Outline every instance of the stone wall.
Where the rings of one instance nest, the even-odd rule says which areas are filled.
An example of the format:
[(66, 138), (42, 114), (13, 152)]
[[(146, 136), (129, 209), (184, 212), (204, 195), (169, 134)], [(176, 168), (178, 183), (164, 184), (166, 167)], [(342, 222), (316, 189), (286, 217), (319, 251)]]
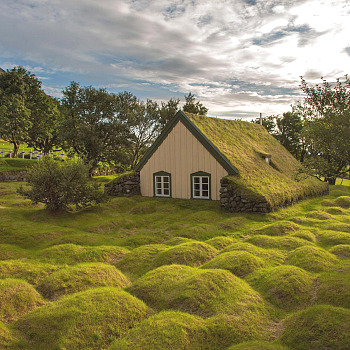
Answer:
[(140, 195), (140, 174), (138, 173), (133, 173), (128, 175), (122, 176), (109, 184), (105, 185), (105, 191), (108, 195), (115, 196), (120, 196), (129, 197), (135, 195)]
[(231, 182), (224, 178), (219, 182), (221, 183), (220, 196), (220, 206), (231, 212), (253, 212), (268, 213), (273, 209), (271, 207), (264, 198), (251, 200), (252, 199), (239, 193), (239, 191), (230, 186)]
[(0, 172), (0, 182), (21, 182), (25, 181), (27, 173), (27, 171), (3, 171), (5, 172)]

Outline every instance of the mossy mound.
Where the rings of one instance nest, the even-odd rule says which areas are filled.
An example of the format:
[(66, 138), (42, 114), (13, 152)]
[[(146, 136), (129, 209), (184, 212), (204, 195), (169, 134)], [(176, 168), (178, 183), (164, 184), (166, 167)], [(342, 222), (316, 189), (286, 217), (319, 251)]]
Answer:
[(204, 264), (201, 268), (208, 269), (221, 269), (228, 270), (238, 277), (244, 277), (250, 273), (265, 266), (264, 260), (248, 252), (244, 251), (232, 251), (230, 252), (222, 253), (208, 262)]
[(15, 245), (9, 244), (0, 244), (0, 260), (4, 260), (17, 259), (26, 258), (27, 256), (27, 252), (26, 250)]
[(341, 273), (327, 272), (319, 275), (318, 280), (318, 288), (316, 300), (316, 303), (321, 304), (328, 304), (332, 305), (346, 308), (350, 308), (350, 272), (345, 273), (343, 272)]
[(346, 350), (350, 349), (350, 310), (326, 305), (316, 305), (295, 314), (287, 318), (284, 323), (285, 327), (284, 331), (281, 337), (281, 342), (295, 350), (318, 350), (322, 349), (337, 350)]
[(68, 267), (60, 270), (46, 277), (38, 287), (38, 289), (44, 297), (54, 300), (64, 295), (75, 293), (96, 287), (109, 286), (119, 288), (124, 288), (130, 284), (130, 281), (119, 271), (113, 266), (101, 263), (88, 263)]
[(295, 266), (280, 266), (276, 267), (259, 270), (250, 275), (247, 280), (252, 286), (264, 296), (264, 298), (273, 304), (285, 310), (291, 310), (299, 308), (308, 304), (312, 296), (313, 290), (313, 279), (311, 275), (305, 271)]
[(203, 350), (208, 336), (208, 330), (201, 318), (185, 313), (173, 311), (165, 311), (150, 317), (146, 320), (142, 322), (129, 332), (122, 338), (114, 342), (109, 348), (109, 350), (161, 350), (170, 349), (193, 350)]
[(285, 250), (290, 251), (302, 246), (309, 245), (313, 245), (313, 243), (297, 237), (286, 236), (282, 237), (274, 237), (263, 235), (257, 235), (247, 239), (247, 242), (251, 243), (257, 246), (265, 248), (273, 248), (281, 250)]
[(339, 258), (350, 258), (350, 245), (337, 245), (328, 250), (330, 251), (329, 252), (335, 255)]
[(145, 245), (134, 249), (120, 260), (115, 266), (122, 271), (132, 278), (140, 277), (141, 276), (154, 268), (154, 260), (157, 254), (168, 249), (169, 247), (165, 245), (161, 244), (154, 244), (150, 245)]
[(198, 266), (210, 260), (218, 254), (217, 250), (208, 244), (201, 242), (190, 242), (188, 243), (184, 243), (167, 249), (159, 253), (155, 258), (154, 262), (156, 267), (157, 266), (176, 264), (192, 266)]
[(308, 230), (301, 229), (303, 230), (298, 231), (291, 235), (291, 237), (295, 237), (303, 239), (313, 243), (317, 241), (315, 234)]
[(347, 211), (342, 208), (338, 207), (330, 207), (324, 210), (326, 211), (326, 212), (332, 215), (347, 215)]
[(306, 218), (307, 217), (320, 220), (333, 220), (334, 218), (331, 214), (321, 210), (315, 210), (306, 214)]
[(212, 246), (218, 250), (221, 250), (232, 244), (237, 242), (237, 240), (233, 238), (224, 236), (219, 236), (210, 239), (204, 242)]
[(291, 234), (299, 230), (301, 227), (297, 224), (293, 222), (287, 221), (279, 221), (274, 223), (266, 225), (259, 229), (254, 232), (257, 234), (272, 236), (283, 236)]
[(16, 341), (14, 337), (12, 335), (9, 329), (0, 321), (0, 349), (3, 350), (11, 350), (15, 349), (16, 344), (15, 346)]
[(48, 262), (55, 264), (74, 264), (86, 262), (103, 262), (111, 264), (115, 263), (124, 257), (129, 252), (126, 248), (111, 246), (81, 246), (73, 244), (66, 244), (56, 245), (43, 250), (40, 252), (38, 257), (43, 261)]
[(343, 244), (350, 245), (350, 233), (335, 231), (325, 230), (323, 231), (319, 231), (318, 236), (318, 240), (319, 240), (321, 244), (329, 246), (334, 245), (338, 245)]
[(317, 272), (321, 272), (333, 269), (336, 265), (338, 263), (338, 259), (332, 254), (323, 249), (316, 247), (309, 246), (305, 246), (296, 249), (288, 254), (286, 261), (287, 264), (297, 266), (308, 271)]
[(229, 347), (227, 350), (288, 350), (290, 349), (278, 343), (274, 343), (265, 341), (249, 341), (251, 342), (246, 342)]
[(174, 237), (164, 242), (165, 245), (170, 246), (175, 246), (184, 243), (192, 242), (193, 240), (188, 238), (182, 237)]
[(220, 252), (223, 253), (233, 251), (245, 251), (250, 253), (258, 257), (262, 258), (266, 262), (270, 264), (275, 265), (282, 264), (284, 260), (285, 257), (283, 253), (275, 249), (265, 249), (246, 242), (241, 242), (239, 243), (235, 243), (230, 245)]
[(67, 296), (37, 309), (18, 320), (15, 324), (15, 328), (23, 335), (27, 343), (27, 348), (39, 350), (56, 349), (68, 349), (72, 350), (85, 349), (100, 349), (108, 347), (113, 340), (117, 338), (149, 316), (151, 311), (144, 303), (122, 290), (110, 287), (101, 287)]
[(58, 269), (58, 267), (54, 265), (45, 263), (41, 263), (33, 260), (8, 260), (4, 261), (0, 261), (0, 278), (14, 278), (23, 279), (33, 285), (37, 285), (43, 279)]
[(16, 320), (23, 315), (29, 312), (39, 306), (43, 305), (44, 302), (40, 294), (35, 290), (33, 286), (22, 280), (16, 279), (0, 279), (0, 320), (5, 323), (9, 323)]
[(152, 307), (158, 310), (162, 310), (173, 309), (198, 315), (207, 317), (219, 313), (224, 313), (233, 314), (243, 312), (248, 309), (260, 311), (263, 307), (263, 302), (260, 296), (244, 281), (225, 270), (215, 269), (210, 270), (194, 268), (182, 265), (166, 265), (151, 271), (136, 281), (129, 289), (129, 291)]
[(334, 202), (335, 202), (336, 206), (346, 209), (349, 209), (350, 207), (350, 196), (341, 196), (337, 198), (336, 198)]

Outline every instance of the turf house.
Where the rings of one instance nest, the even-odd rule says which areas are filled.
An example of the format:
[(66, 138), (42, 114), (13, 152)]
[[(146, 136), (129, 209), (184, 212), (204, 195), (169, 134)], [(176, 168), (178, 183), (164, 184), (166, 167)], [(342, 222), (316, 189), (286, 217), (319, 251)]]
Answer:
[(242, 121), (221, 119), (195, 115), (179, 111), (174, 118), (165, 128), (137, 165), (133, 174), (120, 177), (108, 187), (109, 193), (117, 195), (126, 195), (139, 194), (150, 197), (166, 197), (188, 199), (213, 200), (220, 201), (221, 206), (231, 211), (246, 212), (268, 212), (279, 206), (287, 205), (306, 197), (328, 193), (328, 185), (314, 178), (298, 175), (301, 165), (283, 146), (260, 125)]

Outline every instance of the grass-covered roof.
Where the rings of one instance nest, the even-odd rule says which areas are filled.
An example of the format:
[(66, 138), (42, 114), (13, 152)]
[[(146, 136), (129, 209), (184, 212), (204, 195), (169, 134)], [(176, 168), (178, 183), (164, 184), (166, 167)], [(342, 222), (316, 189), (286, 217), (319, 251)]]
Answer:
[[(327, 185), (314, 178), (298, 179), (297, 172), (301, 165), (274, 137), (270, 135), (264, 127), (260, 125), (243, 121), (213, 118), (185, 113), (195, 125), (233, 165), (238, 171), (238, 175), (232, 175), (228, 177), (231, 181), (233, 185), (240, 189), (240, 191), (248, 196), (259, 197), (264, 197), (271, 206), (279, 205), (289, 201), (292, 201), (312, 195), (322, 193), (327, 189)], [(264, 158), (271, 157), (271, 161), (269, 165)]]

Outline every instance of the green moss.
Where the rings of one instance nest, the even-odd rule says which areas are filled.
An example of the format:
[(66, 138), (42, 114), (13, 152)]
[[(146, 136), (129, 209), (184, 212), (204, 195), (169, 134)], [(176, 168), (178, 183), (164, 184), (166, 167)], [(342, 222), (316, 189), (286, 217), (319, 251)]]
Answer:
[(281, 342), (289, 346), (294, 350), (314, 350), (327, 349), (346, 350), (350, 349), (350, 310), (326, 305), (317, 305), (296, 313), (285, 320), (285, 329), (281, 337)]
[(209, 270), (201, 269), (180, 265), (168, 265), (156, 269), (149, 272), (134, 283), (129, 289), (131, 293), (143, 300), (152, 307), (158, 310), (162, 310), (173, 309), (207, 317), (219, 313), (235, 314), (249, 310), (263, 310), (263, 302), (259, 295), (251, 289), (247, 283), (227, 271), (216, 269)]
[(22, 333), (27, 342), (27, 348), (38, 350), (57, 349), (68, 349), (73, 350), (88, 349), (99, 349), (106, 348), (114, 339), (119, 337), (150, 315), (151, 310), (143, 303), (129, 294), (117, 288), (105, 287), (93, 289), (67, 296), (37, 309), (28, 314), (16, 322), (15, 327), (18, 331)]
[(291, 235), (293, 237), (295, 237), (303, 239), (313, 243), (317, 241), (315, 234), (307, 230), (301, 229), (303, 230), (298, 231)]
[(246, 342), (236, 345), (232, 346), (226, 350), (288, 350), (290, 349), (278, 343), (274, 343), (265, 341), (249, 341), (251, 342)]
[(141, 247), (136, 248), (129, 253), (116, 264), (117, 268), (118, 268), (132, 278), (140, 277), (141, 276), (150, 270), (154, 269), (154, 260), (157, 254), (168, 249), (168, 246), (160, 244), (156, 244), (152, 245), (145, 245)]
[(174, 237), (164, 242), (165, 245), (170, 246), (176, 246), (183, 243), (188, 243), (193, 241), (193, 240), (188, 238), (182, 237)]
[(176, 264), (192, 266), (198, 266), (208, 261), (218, 254), (217, 250), (208, 244), (201, 242), (191, 242), (187, 243), (184, 243), (167, 249), (157, 254), (155, 258), (155, 266), (160, 266), (165, 265)]
[(219, 250), (221, 250), (232, 244), (237, 242), (237, 239), (236, 239), (229, 237), (223, 236), (219, 236), (210, 239), (204, 242), (210, 245)]
[(288, 254), (286, 261), (287, 264), (294, 265), (311, 272), (320, 272), (329, 270), (334, 269), (337, 263), (338, 263), (338, 259), (334, 255), (329, 253), (325, 250), (317, 247), (308, 246), (304, 246), (296, 249)]
[(316, 211), (312, 211), (306, 214), (306, 217), (312, 218), (320, 220), (334, 220), (334, 218), (331, 214), (321, 210), (314, 210)]
[(349, 209), (350, 207), (350, 196), (339, 196), (335, 201), (336, 206), (346, 209)]
[(132, 175), (134, 175), (137, 173), (134, 171), (129, 171), (127, 172), (126, 172), (119, 174), (115, 176), (114, 176), (112, 180), (108, 182), (108, 185), (110, 185), (117, 182), (124, 177)]
[(9, 260), (5, 261), (0, 261), (0, 278), (16, 278), (23, 279), (33, 285), (37, 285), (44, 278), (58, 269), (58, 267), (54, 265), (43, 263), (38, 262), (33, 260)]
[(342, 245), (337, 245), (333, 247), (329, 250), (329, 252), (335, 255), (339, 258), (350, 258), (350, 245), (345, 245), (346, 244)]
[(306, 245), (313, 245), (313, 243), (297, 237), (288, 236), (280, 237), (272, 237), (264, 235), (257, 235), (247, 239), (247, 242), (251, 243), (260, 247), (267, 248), (275, 248), (275, 249), (291, 251), (299, 247), (302, 247)]
[(35, 290), (33, 286), (22, 280), (14, 279), (0, 279), (0, 320), (5, 323), (9, 323), (14, 321), (23, 315), (34, 309), (39, 306), (44, 304), (43, 300), (39, 293)]
[(0, 349), (3, 350), (12, 350), (16, 348), (16, 344), (17, 342), (15, 338), (12, 335), (9, 329), (0, 321)]
[(305, 271), (297, 267), (291, 266), (280, 266), (276, 267), (259, 270), (250, 275), (247, 280), (255, 289), (261, 293), (264, 298), (273, 304), (285, 310), (290, 310), (297, 309), (306, 305), (309, 303), (313, 292), (313, 277)]
[(26, 250), (15, 245), (9, 244), (0, 244), (0, 260), (3, 260), (18, 259), (27, 257), (27, 252)]
[(55, 300), (64, 295), (75, 293), (96, 287), (109, 286), (119, 288), (124, 288), (130, 284), (130, 281), (119, 271), (113, 266), (101, 263), (90, 263), (86, 264), (80, 264), (62, 269), (50, 275), (44, 279), (38, 287), (38, 289), (44, 297)]
[(288, 221), (279, 221), (274, 223), (266, 225), (259, 229), (255, 231), (255, 233), (263, 235), (274, 236), (283, 236), (288, 235), (297, 231), (301, 228), (300, 226), (292, 222)]
[(319, 240), (321, 244), (328, 246), (344, 244), (350, 245), (350, 233), (336, 231), (326, 230), (318, 231), (318, 240)]
[(189, 314), (173, 311), (165, 311), (155, 315), (142, 322), (129, 332), (122, 338), (116, 341), (108, 350), (163, 350), (167, 349), (196, 350), (203, 350), (208, 336), (208, 330), (204, 323), (203, 319)]
[(231, 272), (235, 275), (241, 278), (254, 271), (265, 266), (264, 260), (248, 252), (244, 251), (233, 251), (229, 252), (223, 253), (204, 264), (201, 268), (208, 269), (223, 269), (227, 270)]
[(87, 262), (103, 262), (112, 264), (115, 263), (124, 257), (129, 251), (125, 248), (113, 246), (102, 246), (94, 247), (84, 246), (80, 246), (73, 244), (63, 244), (59, 245), (56, 245), (43, 250), (37, 256), (43, 261), (52, 263), (57, 264), (73, 264)]
[(337, 207), (331, 207), (324, 210), (326, 211), (326, 212), (332, 215), (346, 215), (347, 213), (347, 211), (341, 208)]

